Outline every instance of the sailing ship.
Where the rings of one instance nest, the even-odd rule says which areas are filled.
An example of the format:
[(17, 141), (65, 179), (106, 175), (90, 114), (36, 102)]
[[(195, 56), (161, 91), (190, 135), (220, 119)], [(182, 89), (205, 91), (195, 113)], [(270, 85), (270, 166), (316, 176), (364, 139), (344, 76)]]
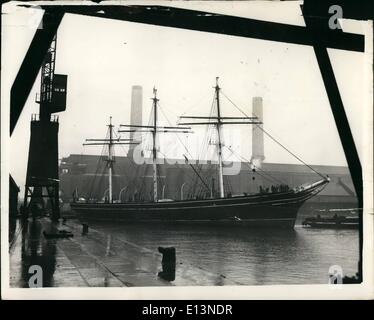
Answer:
[[(256, 193), (234, 196), (225, 192), (224, 181), (222, 151), (222, 126), (227, 125), (246, 124), (257, 125), (261, 124), (259, 117), (222, 117), (220, 106), (220, 89), (217, 76), (215, 88), (215, 94), (216, 112), (214, 116), (205, 117), (201, 116), (184, 116), (179, 119), (197, 119), (202, 122), (181, 122), (176, 126), (163, 127), (158, 125), (158, 105), (157, 90), (154, 88), (153, 105), (153, 124), (148, 126), (138, 125), (120, 125), (128, 130), (119, 130), (119, 132), (132, 132), (139, 129), (152, 134), (153, 200), (149, 201), (140, 200), (123, 202), (113, 201), (112, 173), (113, 169), (113, 147), (117, 144), (131, 144), (138, 143), (130, 139), (113, 138), (113, 126), (110, 120), (108, 139), (90, 139), (86, 145), (104, 145), (108, 147), (107, 164), (108, 168), (109, 188), (108, 197), (105, 202), (89, 201), (72, 201), (71, 206), (81, 220), (102, 220), (114, 222), (121, 221), (128, 223), (178, 223), (182, 224), (193, 223), (212, 225), (258, 227), (293, 228), (296, 220), (298, 211), (305, 201), (319, 193), (330, 181), (329, 177), (318, 173), (322, 179), (292, 188), (277, 188), (271, 191), (263, 191)], [(211, 193), (210, 197), (181, 200), (162, 199), (158, 193), (157, 134), (161, 132), (185, 132), (191, 129), (191, 125), (207, 125), (215, 128), (217, 138), (216, 149), (218, 161), (218, 195)], [(197, 170), (191, 164), (192, 168), (203, 184), (205, 184)], [(190, 160), (185, 155), (186, 161)]]

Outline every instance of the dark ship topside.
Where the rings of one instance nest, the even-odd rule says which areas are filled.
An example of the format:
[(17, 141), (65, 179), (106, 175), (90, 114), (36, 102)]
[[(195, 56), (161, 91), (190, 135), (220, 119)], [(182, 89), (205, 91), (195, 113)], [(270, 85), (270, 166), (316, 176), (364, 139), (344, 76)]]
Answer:
[(142, 202), (116, 203), (79, 203), (75, 202), (71, 203), (71, 207), (78, 215), (81, 220), (99, 220), (136, 222), (186, 223), (191, 222), (195, 223), (208, 224), (268, 227), (278, 227), (293, 228), (297, 216), (297, 212), (300, 207), (306, 200), (315, 195), (323, 189), (328, 182), (327, 178), (307, 186), (302, 186), (286, 192), (259, 194), (227, 198), (177, 201)]

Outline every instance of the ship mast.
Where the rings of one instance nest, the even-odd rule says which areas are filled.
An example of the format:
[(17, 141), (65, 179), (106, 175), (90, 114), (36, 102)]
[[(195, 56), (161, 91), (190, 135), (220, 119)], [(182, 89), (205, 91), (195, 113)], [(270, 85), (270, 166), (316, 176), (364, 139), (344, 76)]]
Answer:
[(140, 133), (152, 133), (152, 138), (153, 142), (152, 151), (153, 175), (153, 201), (158, 203), (158, 181), (157, 152), (157, 133), (191, 133), (190, 127), (171, 126), (157, 126), (158, 118), (158, 105), (157, 90), (154, 86), (153, 91), (153, 98), (150, 99), (153, 101), (153, 125), (129, 125), (121, 124), (120, 127), (125, 127), (130, 129), (118, 130), (119, 133), (139, 132)]
[(112, 121), (112, 117), (110, 117), (110, 121), (108, 126), (109, 128), (109, 133), (108, 152), (108, 161), (107, 159), (108, 166), (109, 192), (109, 203), (112, 203), (113, 201), (112, 179), (113, 169), (113, 159), (112, 155), (113, 139), (113, 134), (112, 130), (113, 128)]
[(153, 87), (153, 91), (154, 97), (152, 98), (153, 102), (153, 117), (154, 119), (152, 137), (153, 135), (153, 196), (154, 202), (158, 202), (158, 190), (157, 175), (158, 177), (157, 168), (157, 144), (156, 146), (157, 138), (157, 101), (158, 103), (157, 94), (157, 89)]
[(221, 116), (220, 103), (220, 96), (219, 94), (221, 89), (218, 84), (219, 77), (216, 77), (215, 95), (215, 99), (217, 104), (217, 116), (181, 116), (180, 119), (196, 119), (203, 120), (200, 122), (180, 122), (179, 125), (213, 125), (216, 127), (218, 138), (217, 150), (219, 169), (219, 188), (220, 198), (224, 198), (225, 196), (224, 190), (223, 175), (222, 145), (221, 130), (222, 125), (243, 124), (263, 124), (257, 117), (225, 117)]
[(113, 166), (115, 161), (113, 155), (113, 149), (114, 145), (122, 145), (137, 144), (136, 142), (132, 142), (132, 139), (123, 139), (119, 138), (113, 139), (113, 129), (114, 125), (112, 123), (112, 117), (110, 116), (108, 127), (109, 135), (109, 139), (86, 139), (86, 143), (83, 143), (84, 146), (91, 145), (102, 145), (100, 146), (108, 145), (108, 156), (107, 160), (108, 168), (108, 199), (109, 203), (113, 203)]
[(223, 172), (222, 153), (221, 132), (221, 124), (220, 103), (219, 96), (220, 88), (218, 82), (219, 77), (216, 77), (216, 83), (215, 90), (217, 105), (217, 121), (216, 125), (218, 138), (217, 152), (218, 156), (219, 170), (219, 187), (220, 197), (224, 199), (224, 193)]

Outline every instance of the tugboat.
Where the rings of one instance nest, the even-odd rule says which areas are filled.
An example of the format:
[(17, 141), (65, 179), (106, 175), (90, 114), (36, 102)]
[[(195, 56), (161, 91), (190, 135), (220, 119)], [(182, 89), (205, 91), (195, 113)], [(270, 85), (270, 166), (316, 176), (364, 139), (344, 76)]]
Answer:
[[(223, 145), (221, 134), (223, 125), (233, 125), (248, 124), (258, 126), (262, 123), (257, 116), (251, 117), (222, 117), (220, 107), (220, 89), (217, 76), (214, 96), (215, 114), (208, 117), (192, 116), (184, 116), (179, 119), (198, 119), (202, 122), (196, 122), (178, 123), (179, 127), (161, 127), (158, 123), (158, 106), (157, 89), (153, 90), (153, 124), (148, 126), (134, 125), (120, 125), (130, 129), (118, 132), (128, 132), (136, 130), (141, 130), (152, 134), (153, 201), (139, 200), (128, 202), (113, 201), (112, 189), (113, 155), (112, 147), (117, 144), (130, 144), (134, 142), (127, 139), (113, 138), (113, 124), (109, 124), (108, 139), (90, 139), (92, 145), (103, 144), (108, 146), (108, 157), (107, 161), (109, 194), (105, 202), (85, 201), (72, 201), (71, 207), (83, 221), (90, 220), (124, 221), (128, 223), (176, 223), (180, 224), (195, 223), (211, 225), (258, 227), (293, 228), (295, 223), (298, 211), (304, 202), (319, 193), (330, 181), (329, 177), (316, 172), (322, 179), (293, 188), (283, 186), (272, 190), (262, 190), (258, 193), (235, 196), (225, 192), (224, 183), (222, 152)], [(185, 125), (206, 125), (215, 128), (217, 139), (216, 147), (218, 162), (218, 197), (213, 194), (204, 198), (192, 198), (184, 200), (172, 200), (166, 201), (160, 197), (158, 193), (157, 140), (156, 135), (161, 132), (183, 132), (191, 128)], [(206, 183), (194, 166), (190, 165), (200, 180), (202, 185), (208, 188)], [(185, 156), (187, 164), (189, 159)]]
[[(322, 210), (318, 210), (321, 212), (314, 217), (309, 217), (305, 219), (302, 223), (303, 227), (320, 228), (345, 229), (358, 229), (359, 225), (359, 219), (357, 214), (359, 209), (354, 208), (352, 209), (338, 209)], [(355, 215), (356, 216), (338, 215), (337, 212), (341, 212)], [(328, 216), (321, 217), (320, 213), (324, 213), (328, 215)]]

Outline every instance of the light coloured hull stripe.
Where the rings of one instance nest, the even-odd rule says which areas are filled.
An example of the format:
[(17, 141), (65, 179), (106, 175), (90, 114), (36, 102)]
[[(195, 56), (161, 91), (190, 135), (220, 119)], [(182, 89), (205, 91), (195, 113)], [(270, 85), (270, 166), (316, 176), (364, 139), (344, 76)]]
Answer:
[[(202, 206), (195, 206), (183, 207), (179, 206), (171, 207), (150, 207), (148, 208), (144, 207), (140, 208), (132, 207), (129, 208), (125, 206), (121, 207), (120, 208), (121, 204), (118, 204), (118, 206), (111, 204), (103, 204), (99, 207), (92, 206), (83, 204), (82, 205), (78, 205), (77, 210), (82, 210), (86, 209), (93, 210), (113, 210), (111, 211), (120, 210), (138, 211), (161, 210), (187, 210), (208, 208), (212, 208), (217, 207), (217, 208), (228, 207), (247, 206), (251, 207), (254, 206), (277, 205), (286, 205), (292, 203), (297, 203), (305, 201), (304, 197), (296, 200), (292, 199), (287, 199), (277, 200), (262, 202), (258, 202), (226, 204), (218, 204), (220, 205), (213, 204)], [(291, 201), (284, 202), (288, 200)], [(74, 206), (71, 207), (74, 209)]]
[(127, 221), (131, 221), (142, 222), (146, 221), (151, 222), (159, 222), (157, 221), (164, 222), (207, 222), (211, 223), (218, 222), (228, 222), (240, 224), (240, 223), (247, 222), (262, 221), (260, 222), (275, 221), (293, 221), (296, 219), (292, 218), (268, 218), (270, 219), (263, 218), (259, 218), (261, 219), (247, 219), (235, 220), (223, 219), (219, 220), (203, 219), (196, 220), (188, 219), (179, 219), (175, 220), (161, 219), (148, 219), (144, 220), (140, 219), (132, 220), (125, 220)]

